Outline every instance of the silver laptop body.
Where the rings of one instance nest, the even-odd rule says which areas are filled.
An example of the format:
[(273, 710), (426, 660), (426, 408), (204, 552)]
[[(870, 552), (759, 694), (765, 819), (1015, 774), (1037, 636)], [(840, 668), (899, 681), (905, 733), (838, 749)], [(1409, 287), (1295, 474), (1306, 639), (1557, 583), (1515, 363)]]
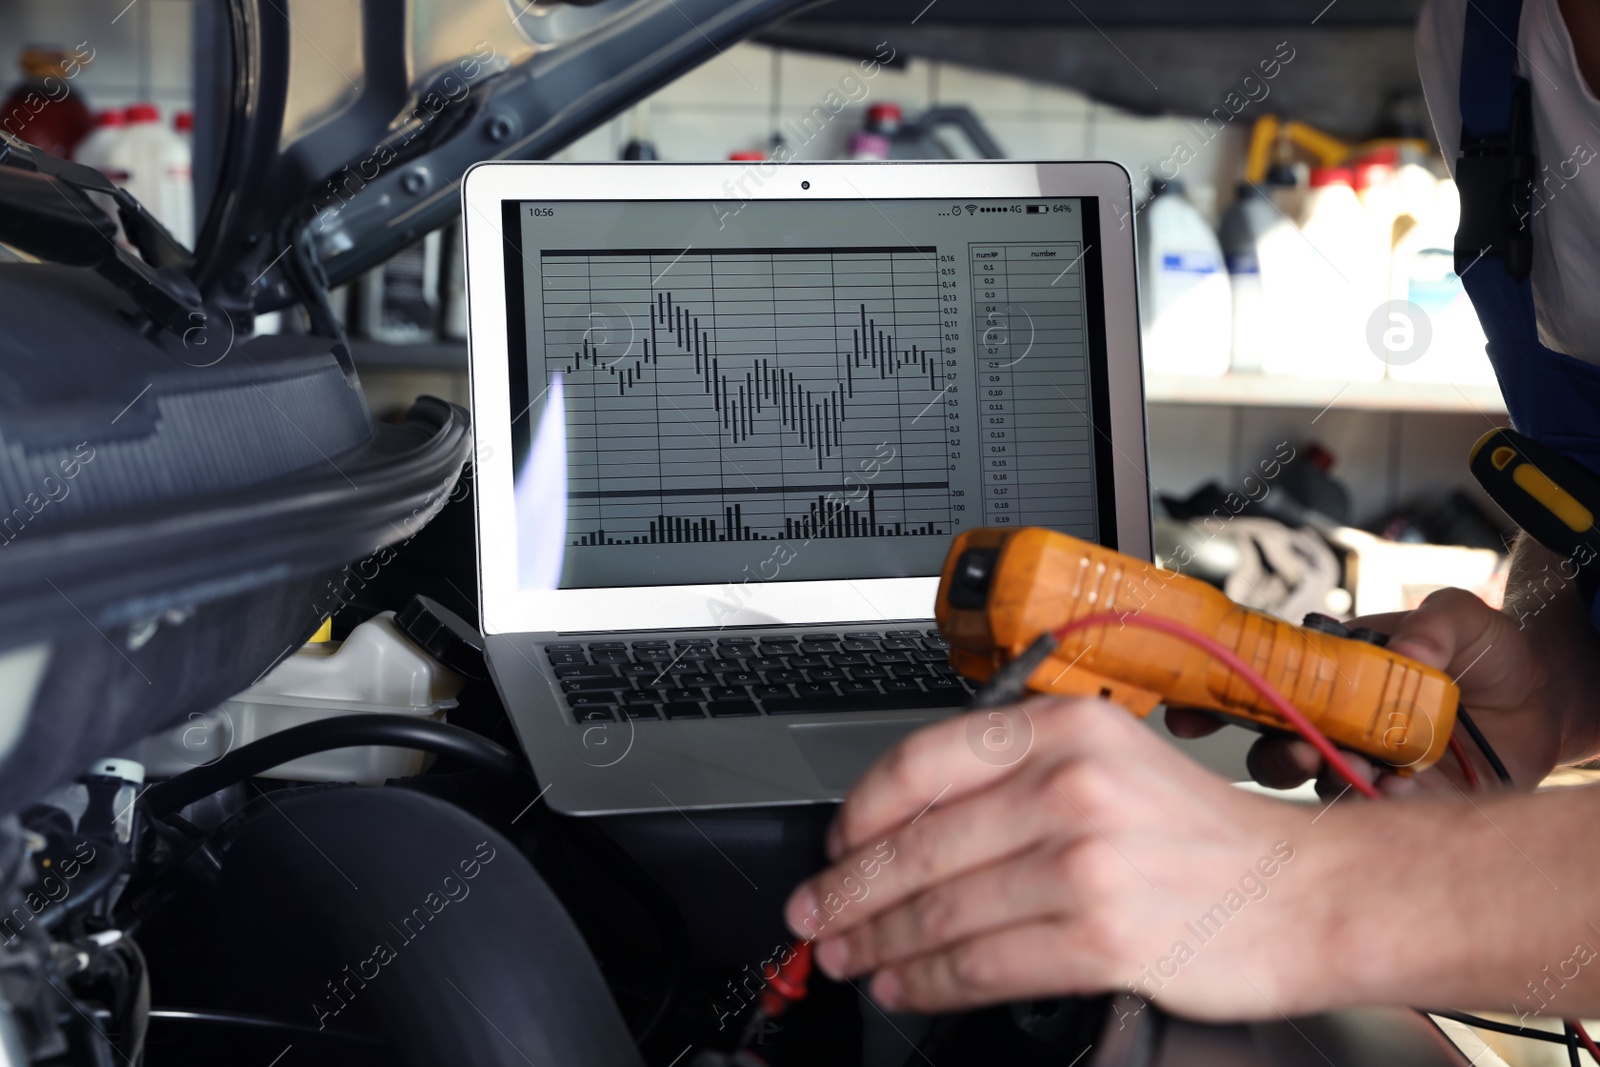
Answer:
[(1115, 163), (765, 163), (740, 164), (483, 163), (464, 179), (481, 622), (493, 677), (550, 805), (572, 815), (837, 801), (875, 758), (910, 730), (964, 707), (969, 689), (948, 667), (931, 618), (939, 571), (952, 535), (977, 526), (1045, 525), (1149, 557), (1149, 524), (1130, 183)]

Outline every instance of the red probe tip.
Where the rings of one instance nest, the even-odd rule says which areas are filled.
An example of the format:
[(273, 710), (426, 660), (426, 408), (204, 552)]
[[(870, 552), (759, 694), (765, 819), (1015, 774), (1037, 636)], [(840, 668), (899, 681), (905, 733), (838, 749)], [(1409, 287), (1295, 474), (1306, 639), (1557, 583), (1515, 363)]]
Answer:
[(759, 1009), (767, 1018), (781, 1014), (788, 1004), (801, 1000), (806, 996), (812, 960), (812, 941), (800, 940), (793, 947), (793, 955), (788, 962), (780, 965), (777, 972), (768, 982), (759, 999)]

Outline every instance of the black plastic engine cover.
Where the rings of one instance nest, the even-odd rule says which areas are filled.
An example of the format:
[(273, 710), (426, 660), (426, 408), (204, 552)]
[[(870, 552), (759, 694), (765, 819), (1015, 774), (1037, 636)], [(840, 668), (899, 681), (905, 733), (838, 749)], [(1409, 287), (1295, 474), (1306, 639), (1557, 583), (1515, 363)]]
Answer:
[[(224, 314), (180, 338), (162, 330), (147, 338), (132, 325), (137, 309), (130, 298), (90, 271), (45, 264), (0, 264), (0, 489), (10, 515), (0, 515), (0, 546), (27, 532), (253, 484), (320, 464), (367, 441), (374, 428), (358, 383), (346, 372), (328, 339), (272, 334), (249, 340), (236, 336)], [(30, 493), (50, 502), (19, 513)]]
[(110, 752), (237, 693), (311, 634), (331, 607), (319, 594), (339, 566), (414, 534), (445, 503), (470, 447), (470, 419), (461, 408), (424, 397), (401, 426), (374, 425), (340, 343), (295, 336), (233, 337), (216, 323), (186, 338), (144, 330), (130, 298), (86, 270), (40, 264), (0, 264), (0, 679), (0, 813), (15, 810)]

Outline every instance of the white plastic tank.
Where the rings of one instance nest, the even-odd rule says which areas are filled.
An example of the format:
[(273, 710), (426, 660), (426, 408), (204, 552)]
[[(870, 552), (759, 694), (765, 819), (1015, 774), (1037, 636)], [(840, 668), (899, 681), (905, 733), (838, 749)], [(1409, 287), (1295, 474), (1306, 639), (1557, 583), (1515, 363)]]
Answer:
[[(1232, 335), (1231, 368), (1235, 373), (1261, 372), (1278, 334), (1275, 309), (1268, 299), (1262, 276), (1264, 244), (1269, 248), (1275, 231), (1293, 228), (1259, 187), (1249, 182), (1240, 182), (1234, 201), (1223, 214), (1220, 226), (1220, 241), (1229, 276), (1232, 300)], [(1276, 266), (1269, 251), (1266, 256), (1268, 269)]]
[(891, 144), (889, 138), (881, 134), (863, 130), (851, 134), (847, 147), (847, 158), (857, 160), (886, 160), (890, 158)]
[(77, 161), (100, 171), (113, 181), (122, 182), (126, 178), (113, 172), (110, 166), (111, 149), (121, 138), (127, 127), (126, 110), (118, 108), (100, 112), (96, 117), (96, 123), (92, 132), (76, 150), (75, 157)]
[[(76, 150), (75, 157), (77, 161), (98, 170), (114, 183), (120, 185), (126, 182), (128, 174), (112, 165), (112, 153), (127, 130), (127, 118), (125, 109), (116, 108), (97, 114), (95, 128)], [(115, 202), (108, 194), (90, 193), (90, 197), (113, 220), (119, 219)]]
[(1266, 283), (1268, 298), (1276, 303), (1293, 330), (1269, 352), (1265, 369), (1275, 375), (1345, 381), (1376, 381), (1384, 376), (1385, 363), (1369, 346), (1366, 337), (1368, 320), (1389, 299), (1389, 251), (1387, 238), (1373, 215), (1363, 207), (1353, 187), (1353, 172), (1340, 166), (1313, 170), (1300, 237), (1300, 247), (1291, 253), (1293, 263)]
[(1392, 299), (1410, 301), (1425, 317), (1425, 323), (1394, 322), (1388, 345), (1389, 375), (1396, 380), (1491, 385), (1496, 381), (1486, 350), (1486, 338), (1475, 311), (1455, 270), (1453, 247), (1460, 211), (1459, 194), (1453, 181), (1437, 182), (1432, 199), (1394, 249), (1391, 271)]
[[(452, 706), (464, 681), (422, 651), (394, 626), (394, 612), (384, 612), (356, 626), (343, 643), (311, 643), (301, 648), (256, 683), (208, 714), (192, 716), (189, 722), (143, 741), (133, 754), (156, 777), (168, 776), (207, 764), (248, 743), (288, 728), (330, 717), (368, 713), (387, 713), (439, 719)], [(380, 786), (386, 779), (421, 773), (427, 757), (416, 750), (370, 746), (334, 750), (298, 759), (263, 772), (263, 777), (316, 782), (349, 782)]]
[(1154, 182), (1152, 198), (1137, 218), (1136, 229), (1139, 245), (1140, 305), (1144, 367), (1147, 373), (1192, 376), (1220, 376), (1226, 373), (1231, 362), (1233, 310), (1229, 280), (1219, 240), (1206, 220), (1183, 196), (1178, 182)]
[(1396, 171), (1394, 180), (1403, 213), (1419, 220), (1432, 206), (1441, 178), (1433, 173), (1424, 159), (1412, 158), (1413, 152), (1400, 152), (1400, 162)]
[(1353, 177), (1353, 187), (1361, 204), (1374, 214), (1395, 216), (1402, 212), (1399, 195), (1396, 169), (1388, 153), (1375, 153), (1356, 162), (1351, 169)]
[(169, 230), (185, 247), (193, 248), (195, 235), (195, 218), (192, 176), (192, 145), (193, 113), (182, 110), (175, 115), (171, 135), (167, 140), (163, 162), (160, 199), (157, 215)]
[(140, 201), (145, 208), (159, 218), (161, 210), (163, 177), (168, 151), (168, 134), (161, 124), (159, 111), (154, 104), (138, 103), (126, 108), (126, 129), (112, 146), (108, 156), (110, 171), (119, 175), (115, 180)]

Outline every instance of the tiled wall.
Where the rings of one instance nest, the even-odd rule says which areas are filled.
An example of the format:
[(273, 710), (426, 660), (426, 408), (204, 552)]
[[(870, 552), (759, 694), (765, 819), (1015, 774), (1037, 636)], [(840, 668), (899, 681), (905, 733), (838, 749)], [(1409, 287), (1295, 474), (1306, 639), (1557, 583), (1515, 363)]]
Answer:
[[(1141, 118), (1101, 105), (1074, 91), (949, 64), (915, 59), (864, 78), (857, 60), (777, 50), (752, 43), (733, 47), (568, 148), (558, 158), (584, 161), (615, 159), (628, 140), (639, 135), (652, 141), (664, 160), (721, 160), (734, 150), (767, 148), (778, 131), (800, 158), (836, 158), (844, 155), (849, 134), (861, 128), (867, 106), (877, 102), (897, 103), (910, 115), (930, 105), (966, 105), (973, 108), (1009, 157), (1031, 159), (1111, 159), (1124, 165), (1139, 180), (1143, 169), (1169, 157), (1178, 139), (1196, 146), (1196, 138), (1181, 117)], [(1243, 151), (1242, 133), (1232, 130), (1205, 148), (1182, 171), (1192, 196), (1205, 207), (1227, 193)], [(799, 120), (810, 113), (829, 117), (820, 133), (808, 133)], [(958, 133), (944, 138), (957, 155), (974, 154)], [(846, 105), (834, 116), (829, 106), (829, 94)]]
[[(1136, 176), (1170, 155), (1177, 139), (1196, 142), (1182, 118), (1142, 118), (1094, 102), (1077, 92), (920, 58), (865, 78), (856, 60), (785, 51), (744, 43), (720, 55), (569, 147), (560, 159), (614, 160), (631, 136), (646, 137), (667, 160), (721, 160), (732, 150), (767, 148), (778, 130), (801, 158), (837, 158), (871, 102), (896, 102), (911, 114), (931, 104), (966, 104), (974, 109), (1010, 157), (1115, 160)], [(1232, 486), (1281, 440), (1319, 439), (1340, 459), (1336, 472), (1351, 487), (1358, 520), (1371, 520), (1413, 495), (1464, 483), (1464, 452), (1488, 424), (1481, 415), (1405, 415), (1360, 411), (1164, 404), (1151, 410), (1150, 477), (1157, 491), (1183, 495), (1207, 479)], [(94, 108), (151, 99), (169, 113), (190, 103), (190, 0), (27, 0), (25, 0), (0, 9), (0, 42), (56, 42), (71, 47), (87, 41), (97, 58), (74, 82)], [(1183, 170), (1190, 197), (1202, 206), (1227, 197), (1243, 151), (1241, 130), (1205, 146)], [(818, 133), (798, 133), (801, 117), (817, 112), (830, 116)], [(829, 93), (846, 102), (836, 115), (830, 114)], [(14, 60), (0, 51), (0, 73)], [(951, 136), (951, 147), (966, 154), (959, 138)]]

